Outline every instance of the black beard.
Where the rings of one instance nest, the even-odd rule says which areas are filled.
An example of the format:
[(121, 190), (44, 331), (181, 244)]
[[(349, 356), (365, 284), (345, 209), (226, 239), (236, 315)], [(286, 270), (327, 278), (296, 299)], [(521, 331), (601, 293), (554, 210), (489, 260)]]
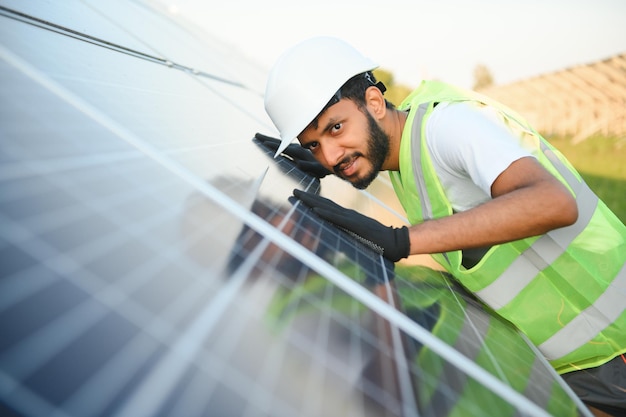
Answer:
[(372, 170), (363, 177), (351, 183), (355, 188), (364, 189), (368, 187), (378, 175), (381, 170), (383, 165), (389, 154), (389, 144), (390, 140), (388, 135), (382, 130), (374, 118), (365, 110), (363, 111), (368, 121), (368, 131), (369, 135), (368, 144), (368, 158), (372, 165)]

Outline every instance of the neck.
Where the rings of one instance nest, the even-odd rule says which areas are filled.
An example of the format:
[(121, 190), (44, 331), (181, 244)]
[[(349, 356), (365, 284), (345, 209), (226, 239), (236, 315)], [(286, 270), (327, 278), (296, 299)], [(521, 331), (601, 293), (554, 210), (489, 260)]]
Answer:
[(403, 130), (405, 126), (408, 115), (407, 112), (394, 109), (387, 112), (387, 116), (383, 128), (389, 137), (390, 145), (388, 158), (383, 165), (382, 170), (399, 171), (399, 159), (400, 147)]

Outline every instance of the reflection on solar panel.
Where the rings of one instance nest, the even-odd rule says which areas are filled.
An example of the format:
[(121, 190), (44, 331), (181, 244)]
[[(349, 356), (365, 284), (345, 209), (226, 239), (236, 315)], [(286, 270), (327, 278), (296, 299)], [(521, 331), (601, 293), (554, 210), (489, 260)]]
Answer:
[(144, 3), (115, 1), (30, 2), (2, 0), (0, 5), (0, 335), (0, 414), (22, 416), (454, 416), (578, 415), (587, 413), (541, 357), (506, 323), (490, 315), (475, 300), (443, 274), (421, 266), (391, 265), (365, 246), (326, 223), (289, 198), (294, 187), (320, 192), (367, 212), (390, 212), (379, 200), (330, 177), (321, 183), (297, 170), (287, 158), (272, 159), (272, 152), (250, 139), (256, 131), (272, 132), (261, 103), (265, 74), (241, 57)]

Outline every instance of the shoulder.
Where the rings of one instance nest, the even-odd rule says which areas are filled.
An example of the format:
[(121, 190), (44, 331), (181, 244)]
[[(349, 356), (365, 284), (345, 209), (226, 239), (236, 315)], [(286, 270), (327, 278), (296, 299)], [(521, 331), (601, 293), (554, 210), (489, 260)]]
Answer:
[(471, 102), (456, 102), (452, 103), (441, 103), (436, 106), (426, 123), (425, 136), (426, 144), (436, 169), (441, 173), (446, 172), (456, 176), (469, 178), (482, 189), (488, 193), (493, 182), (511, 163), (523, 157), (532, 156), (530, 152), (522, 147), (519, 140), (512, 131), (508, 128), (495, 109)]
[(509, 149), (518, 149), (529, 155), (528, 151), (523, 150), (519, 140), (514, 132), (510, 130), (496, 109), (473, 102), (444, 102), (437, 105), (426, 122), (426, 140), (430, 147), (443, 151), (449, 150), (457, 152), (488, 152), (493, 148), (498, 150)]
[(459, 136), (466, 137), (470, 135), (475, 136), (479, 134), (497, 133), (504, 135), (510, 134), (500, 117), (495, 109), (472, 102), (465, 101), (463, 102), (444, 102), (440, 103), (436, 106), (427, 122), (427, 127), (430, 133), (442, 135), (445, 134), (454, 134)]

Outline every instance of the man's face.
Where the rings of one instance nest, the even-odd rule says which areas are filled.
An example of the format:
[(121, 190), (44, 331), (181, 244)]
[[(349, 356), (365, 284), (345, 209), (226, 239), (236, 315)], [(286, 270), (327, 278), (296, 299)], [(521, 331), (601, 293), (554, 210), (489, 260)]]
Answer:
[(318, 161), (325, 167), (331, 170), (338, 176), (350, 182), (356, 188), (365, 189), (377, 176), (389, 154), (389, 137), (380, 127), (377, 122), (366, 109), (361, 110), (352, 100), (344, 99), (328, 108), (318, 119), (318, 123), (307, 127), (299, 137), (301, 145), (310, 150)]

